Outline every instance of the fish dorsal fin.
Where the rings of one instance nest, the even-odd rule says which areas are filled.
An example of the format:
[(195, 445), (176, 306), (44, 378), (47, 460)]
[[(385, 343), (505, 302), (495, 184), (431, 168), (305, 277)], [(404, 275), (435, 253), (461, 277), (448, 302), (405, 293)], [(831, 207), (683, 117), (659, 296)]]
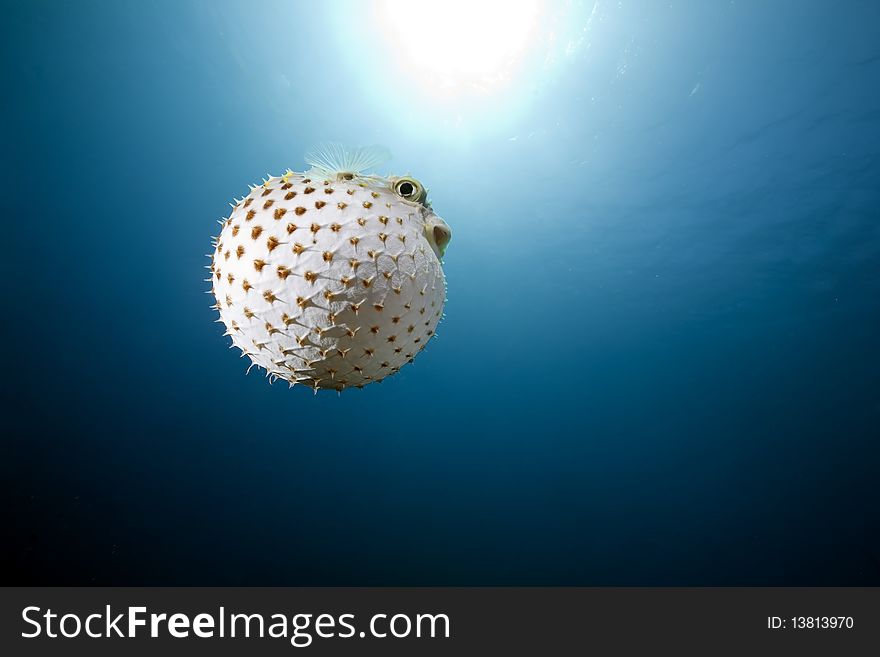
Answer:
[(357, 175), (386, 162), (391, 159), (391, 155), (387, 148), (378, 145), (350, 148), (335, 142), (326, 142), (318, 145), (307, 152), (304, 157), (306, 163), (311, 166), (311, 170), (328, 177), (334, 177), (340, 173), (349, 173)]

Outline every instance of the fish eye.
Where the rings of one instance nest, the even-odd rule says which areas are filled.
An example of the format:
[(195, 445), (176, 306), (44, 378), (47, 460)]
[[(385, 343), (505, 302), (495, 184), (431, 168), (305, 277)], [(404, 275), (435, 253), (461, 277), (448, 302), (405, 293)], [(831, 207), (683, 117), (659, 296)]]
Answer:
[(406, 200), (413, 202), (424, 202), (426, 195), (424, 187), (416, 180), (412, 178), (401, 178), (394, 184), (394, 190), (397, 195)]

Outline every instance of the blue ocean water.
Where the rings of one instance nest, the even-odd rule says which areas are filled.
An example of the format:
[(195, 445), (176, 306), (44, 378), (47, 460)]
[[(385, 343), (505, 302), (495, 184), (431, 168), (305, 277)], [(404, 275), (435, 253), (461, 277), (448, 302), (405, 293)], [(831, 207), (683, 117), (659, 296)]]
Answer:
[[(880, 4), (869, 2), (548, 2), (516, 69), (496, 89), (445, 95), (414, 77), (365, 3), (40, 1), (3, 6), (2, 75), (4, 435), (0, 444), (5, 497), (4, 583), (361, 585), (502, 584), (621, 585), (880, 585)], [(390, 147), (395, 171), (415, 174), (429, 186), (434, 207), (455, 230), (445, 261), (449, 302), (435, 342), (391, 380), (340, 396), (270, 384), (230, 351), (205, 293), (205, 256), (229, 201), (267, 173), (301, 169), (304, 150), (327, 139)]]

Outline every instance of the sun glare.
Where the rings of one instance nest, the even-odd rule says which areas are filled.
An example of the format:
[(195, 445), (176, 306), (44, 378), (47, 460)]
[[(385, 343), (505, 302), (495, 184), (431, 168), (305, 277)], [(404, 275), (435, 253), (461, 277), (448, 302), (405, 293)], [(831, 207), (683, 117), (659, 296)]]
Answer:
[(540, 5), (537, 1), (523, 0), (424, 0), (417, 2), (402, 0), (382, 0), (378, 7), (378, 18), (392, 42), (391, 46), (400, 65), (419, 80), (427, 89), (440, 95), (454, 95), (469, 91), (486, 91), (503, 84), (512, 76), (535, 35)]

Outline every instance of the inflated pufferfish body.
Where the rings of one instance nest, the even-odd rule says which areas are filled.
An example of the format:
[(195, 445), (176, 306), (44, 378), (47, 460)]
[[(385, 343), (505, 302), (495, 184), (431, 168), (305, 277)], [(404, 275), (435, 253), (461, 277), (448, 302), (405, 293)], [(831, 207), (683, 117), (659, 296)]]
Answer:
[(430, 208), (424, 187), (412, 177), (381, 177), (363, 172), (387, 158), (378, 147), (349, 150), (328, 144), (305, 157), (312, 169), (302, 174), (289, 171), (281, 177), (271, 177), (235, 204), (217, 239), (210, 268), (216, 307), (233, 343), (270, 377), (338, 391), (384, 379), (412, 360), (434, 334), (443, 311), (446, 284), (440, 261), (452, 231)]

